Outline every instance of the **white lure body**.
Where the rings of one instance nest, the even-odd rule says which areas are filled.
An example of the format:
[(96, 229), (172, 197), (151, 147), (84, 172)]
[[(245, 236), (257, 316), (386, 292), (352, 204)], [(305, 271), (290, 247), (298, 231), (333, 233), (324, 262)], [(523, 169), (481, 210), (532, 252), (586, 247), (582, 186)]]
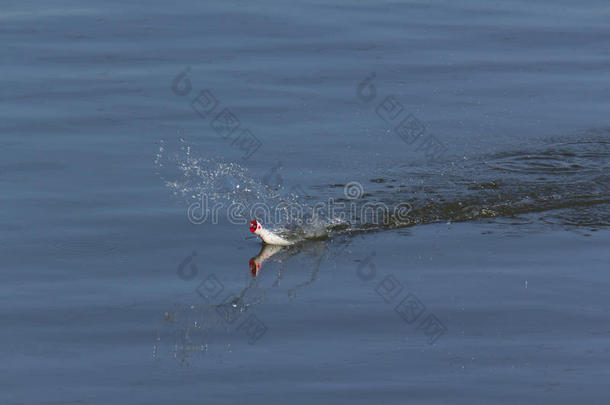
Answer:
[(285, 247), (276, 245), (267, 244), (263, 244), (261, 251), (257, 255), (250, 259), (249, 264), (250, 270), (253, 276), (257, 276), (262, 264), (276, 254), (285, 249)]
[(293, 244), (293, 243), (272, 232), (268, 230), (263, 228), (261, 224), (258, 221), (254, 220), (250, 224), (250, 231), (256, 235), (260, 236), (264, 243), (272, 245), (284, 246), (288, 246)]

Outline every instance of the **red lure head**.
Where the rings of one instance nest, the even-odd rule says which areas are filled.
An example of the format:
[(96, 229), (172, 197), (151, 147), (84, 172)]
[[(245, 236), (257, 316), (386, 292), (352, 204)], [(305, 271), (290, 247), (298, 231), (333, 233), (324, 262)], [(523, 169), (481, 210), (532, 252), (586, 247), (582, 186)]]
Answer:
[(250, 224), (250, 231), (253, 233), (257, 230), (258, 226), (258, 224), (256, 220), (252, 220)]
[(249, 262), (249, 268), (252, 275), (252, 276), (256, 276), (257, 272), (257, 269), (256, 264), (253, 259), (250, 259)]
[(260, 268), (260, 264), (258, 264), (253, 260), (255, 259), (251, 259), (249, 262), (249, 266), (252, 276), (255, 277), (257, 276)]

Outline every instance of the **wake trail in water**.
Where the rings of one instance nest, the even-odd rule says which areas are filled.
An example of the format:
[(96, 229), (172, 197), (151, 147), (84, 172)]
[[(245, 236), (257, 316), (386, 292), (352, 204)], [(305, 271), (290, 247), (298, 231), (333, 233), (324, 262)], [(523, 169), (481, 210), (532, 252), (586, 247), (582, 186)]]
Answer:
[[(610, 226), (610, 149), (609, 130), (592, 137), (554, 140), (537, 148), (501, 152), (442, 167), (417, 167), (401, 168), (366, 181), (309, 187), (306, 195), (298, 195), (281, 187), (271, 188), (250, 174), (249, 170), (236, 163), (203, 157), (193, 152), (183, 139), (172, 147), (161, 141), (155, 161), (159, 174), (172, 193), (190, 204), (204, 197), (213, 202), (243, 206), (243, 220), (260, 219), (269, 228), (292, 240), (318, 239), (336, 235), (392, 229), (439, 222), (459, 222), (490, 218), (512, 218), (515, 223), (536, 221), (565, 226), (596, 227)], [(525, 220), (518, 216), (536, 214), (538, 218)], [(260, 218), (264, 206), (272, 216)], [(356, 184), (360, 190), (349, 189)]]

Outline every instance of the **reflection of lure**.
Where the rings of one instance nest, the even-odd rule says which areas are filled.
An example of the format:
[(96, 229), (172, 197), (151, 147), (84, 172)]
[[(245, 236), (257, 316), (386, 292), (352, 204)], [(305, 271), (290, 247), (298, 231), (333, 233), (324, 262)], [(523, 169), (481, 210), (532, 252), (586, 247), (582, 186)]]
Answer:
[(253, 219), (250, 224), (250, 231), (256, 235), (260, 236), (264, 243), (272, 245), (284, 246), (288, 246), (293, 244), (293, 243), (272, 232), (268, 230), (263, 228), (259, 222)]
[(249, 264), (250, 270), (253, 276), (257, 276), (263, 262), (264, 262), (285, 248), (281, 247), (283, 246), (264, 244), (260, 252), (254, 257), (250, 259)]

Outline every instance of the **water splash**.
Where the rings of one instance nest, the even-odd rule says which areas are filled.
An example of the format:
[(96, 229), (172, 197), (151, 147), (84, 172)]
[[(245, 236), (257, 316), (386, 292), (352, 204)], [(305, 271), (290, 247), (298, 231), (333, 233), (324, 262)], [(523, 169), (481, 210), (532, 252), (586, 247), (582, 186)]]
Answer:
[[(243, 204), (248, 210), (257, 204), (263, 204), (282, 215), (264, 225), (293, 240), (317, 239), (339, 235), (399, 228), (438, 222), (457, 222), (483, 219), (514, 218), (524, 215), (538, 214), (539, 223), (553, 223), (568, 227), (573, 226), (594, 227), (609, 226), (610, 186), (609, 178), (610, 144), (607, 130), (604, 137), (586, 138), (555, 140), (534, 148), (498, 153), (464, 161), (447, 167), (404, 167), (375, 176), (366, 181), (355, 178), (364, 185), (365, 190), (356, 197), (344, 193), (346, 184), (330, 184), (311, 187), (317, 195), (308, 197), (295, 195), (280, 187), (270, 188), (237, 163), (199, 156), (182, 140), (172, 149), (161, 141), (155, 161), (165, 185), (188, 204), (206, 195), (214, 201)], [(367, 205), (382, 204), (386, 209), (381, 215), (373, 219), (361, 214)], [(332, 199), (333, 203), (344, 204), (346, 210), (338, 213), (319, 208)], [(298, 216), (290, 212), (296, 205), (302, 211)], [(402, 215), (398, 208), (410, 207)]]
[[(288, 234), (293, 239), (303, 239), (325, 237), (328, 222), (319, 215), (313, 218), (313, 209), (306, 200), (306, 196), (297, 194), (280, 186), (270, 187), (250, 173), (248, 169), (235, 162), (228, 162), (221, 159), (204, 157), (197, 153), (183, 139), (179, 139), (176, 144), (170, 144), (163, 140), (159, 142), (159, 147), (154, 161), (158, 174), (172, 194), (181, 198), (188, 205), (201, 200), (204, 196), (211, 204), (220, 203), (226, 207), (232, 204), (239, 204), (246, 208), (244, 212), (257, 212), (255, 207), (262, 206), (274, 213), (275, 222), (264, 224), (269, 228), (281, 234)], [(305, 215), (295, 215), (289, 210), (297, 208)]]

